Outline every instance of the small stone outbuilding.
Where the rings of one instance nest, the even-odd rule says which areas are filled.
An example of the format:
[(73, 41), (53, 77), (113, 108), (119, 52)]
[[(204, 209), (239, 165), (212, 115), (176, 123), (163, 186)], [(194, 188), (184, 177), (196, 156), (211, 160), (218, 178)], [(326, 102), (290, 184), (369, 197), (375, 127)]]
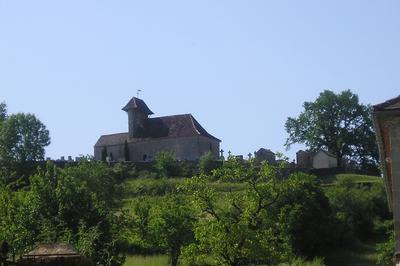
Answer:
[(50, 266), (54, 265), (63, 266), (87, 266), (94, 265), (92, 262), (83, 256), (80, 255), (71, 245), (63, 243), (55, 243), (51, 244), (42, 244), (38, 246), (34, 249), (28, 253), (23, 255), (21, 260), (16, 265), (23, 266), (46, 265)]
[(389, 208), (393, 213), (395, 242), (394, 259), (394, 263), (396, 266), (400, 266), (400, 95), (383, 103), (374, 106), (373, 117), (379, 151), (381, 165), (384, 178)]
[(262, 148), (261, 148), (256, 152), (254, 153), (255, 157), (255, 159), (259, 162), (263, 161), (267, 161), (270, 164), (276, 164), (276, 157), (275, 153), (268, 149)]
[(301, 150), (296, 153), (296, 155), (297, 167), (311, 169), (311, 168), (316, 169), (337, 168), (338, 164), (336, 156), (324, 150), (320, 150), (316, 152), (306, 151)]
[(191, 114), (187, 114), (150, 118), (153, 113), (142, 99), (134, 97), (121, 109), (128, 113), (128, 132), (106, 135), (101, 136), (94, 147), (94, 158), (97, 160), (124, 161), (145, 162), (150, 162), (154, 160), (157, 153), (164, 151), (171, 152), (175, 155), (177, 160), (192, 161), (197, 161), (202, 156), (210, 152), (214, 155), (215, 159), (219, 158), (220, 140), (207, 132)]

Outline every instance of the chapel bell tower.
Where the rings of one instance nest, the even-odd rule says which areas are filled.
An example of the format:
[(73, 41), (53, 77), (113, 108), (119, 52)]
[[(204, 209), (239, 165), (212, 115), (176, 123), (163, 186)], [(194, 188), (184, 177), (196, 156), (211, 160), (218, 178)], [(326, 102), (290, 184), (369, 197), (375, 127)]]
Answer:
[(144, 122), (149, 116), (153, 114), (153, 113), (148, 107), (144, 101), (136, 97), (134, 97), (121, 109), (128, 113), (129, 136), (129, 139), (140, 137), (140, 133), (141, 129), (143, 129)]

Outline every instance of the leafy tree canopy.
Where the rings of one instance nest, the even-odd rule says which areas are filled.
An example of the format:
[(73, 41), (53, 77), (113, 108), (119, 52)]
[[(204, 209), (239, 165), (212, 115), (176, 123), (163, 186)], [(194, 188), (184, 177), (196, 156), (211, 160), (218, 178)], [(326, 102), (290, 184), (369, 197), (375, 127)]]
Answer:
[(44, 148), (50, 144), (49, 132), (43, 123), (32, 114), (27, 114), (21, 113), (13, 114), (8, 117), (4, 115), (5, 105), (0, 106), (0, 120), (5, 118), (1, 124), (0, 129), (0, 159), (8, 161), (15, 161), (20, 162), (42, 160), (44, 159), (45, 152)]
[(375, 142), (375, 134), (373, 128), (371, 114), (371, 106), (361, 104), (357, 95), (348, 90), (343, 91), (337, 94), (329, 90), (324, 90), (314, 102), (303, 102), (304, 109), (297, 118), (288, 118), (285, 125), (285, 129), (289, 135), (286, 142), (287, 149), (294, 143), (301, 143), (306, 145), (310, 150), (315, 151), (321, 149), (328, 150), (337, 157), (339, 166), (341, 166), (342, 160), (344, 158), (353, 160), (360, 166), (364, 168), (368, 166), (376, 166), (378, 158), (377, 148)]
[(40, 243), (66, 242), (71, 244), (83, 255), (91, 259), (98, 265), (122, 265), (124, 257), (119, 254), (117, 246), (121, 231), (125, 225), (125, 214), (122, 210), (116, 216), (115, 211), (116, 202), (120, 194), (114, 172), (103, 163), (97, 162), (83, 162), (76, 167), (58, 168), (48, 162), (45, 170), (41, 170), (36, 174), (30, 177), (30, 186), (23, 191), (13, 192), (4, 186), (0, 186), (0, 229), (0, 239), (5, 240), (11, 245), (14, 255), (20, 255), (30, 250), (36, 245)]
[[(242, 180), (245, 190), (238, 192), (231, 191), (221, 195), (209, 183), (216, 177), (203, 175), (190, 179), (187, 183), (185, 188), (191, 196), (194, 204), (201, 218), (197, 222), (194, 229), (195, 241), (183, 249), (183, 262), (189, 265), (251, 265), (249, 264), (275, 265), (281, 262), (290, 261), (294, 254), (305, 255), (315, 252), (326, 238), (313, 238), (325, 229), (319, 224), (324, 225), (330, 212), (328, 202), (315, 178), (306, 174), (292, 175), (283, 180), (279, 177), (281, 168), (262, 163), (260, 167), (252, 162), (246, 167), (239, 166), (232, 157), (228, 164), (221, 167), (226, 170), (219, 173), (220, 180)], [(305, 244), (310, 246), (308, 250), (300, 246)]]
[(5, 103), (3, 102), (1, 103), (0, 104), (0, 122), (3, 122), (7, 117), (7, 107)]

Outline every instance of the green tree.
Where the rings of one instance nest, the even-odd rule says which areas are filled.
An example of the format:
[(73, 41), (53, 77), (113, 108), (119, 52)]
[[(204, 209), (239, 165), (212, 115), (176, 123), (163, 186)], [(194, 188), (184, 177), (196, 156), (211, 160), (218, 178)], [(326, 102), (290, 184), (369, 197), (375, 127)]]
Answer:
[(378, 182), (371, 185), (364, 185), (355, 183), (350, 177), (344, 177), (339, 179), (336, 185), (328, 188), (326, 194), (328, 198), (335, 217), (340, 226), (336, 228), (336, 234), (342, 241), (354, 241), (354, 239), (364, 240), (368, 240), (372, 238), (376, 235), (374, 223), (381, 222), (390, 218), (391, 217), (387, 207), (385, 191), (383, 184)]
[(7, 116), (7, 107), (5, 103), (3, 102), (1, 103), (0, 104), (0, 123), (6, 120)]
[(324, 90), (314, 102), (303, 102), (304, 109), (297, 118), (288, 118), (285, 125), (285, 129), (289, 135), (286, 142), (287, 149), (294, 143), (302, 143), (312, 150), (324, 149), (328, 150), (336, 156), (338, 160), (338, 165), (341, 166), (343, 157), (357, 162), (360, 167), (366, 168), (371, 166), (376, 168), (378, 158), (378, 154), (375, 139), (375, 135), (372, 123), (371, 112), (371, 106), (367, 106), (360, 103), (357, 95), (348, 90), (343, 91), (337, 94), (329, 90)]
[(44, 148), (50, 144), (49, 132), (43, 123), (32, 114), (17, 113), (9, 116), (1, 123), (0, 132), (0, 156), (1, 160), (21, 162), (43, 160), (44, 158), (45, 152)]
[(274, 168), (266, 164), (262, 164), (261, 169), (256, 171), (254, 165), (249, 168), (251, 175), (245, 183), (247, 188), (241, 193), (230, 192), (220, 195), (209, 184), (210, 177), (202, 176), (189, 180), (186, 188), (193, 197), (195, 203), (202, 216), (195, 225), (195, 242), (184, 248), (183, 254), (184, 262), (190, 265), (202, 265), (206, 264), (219, 265), (230, 265), (261, 264), (272, 265), (284, 261), (288, 261), (292, 250), (290, 244), (290, 239), (284, 216), (279, 214), (275, 215), (274, 208), (280, 197), (283, 187), (278, 179)]
[(318, 179), (314, 176), (303, 173), (293, 173), (282, 184), (283, 187), (281, 195), (274, 206), (274, 215), (283, 215), (288, 229), (293, 249), (296, 255), (303, 257), (310, 258), (317, 256), (322, 256), (338, 243), (334, 241), (334, 235), (332, 232), (333, 220), (331, 207)]
[(75, 246), (80, 253), (90, 258), (99, 265), (122, 265), (124, 256), (120, 256), (117, 246), (120, 238), (120, 232), (125, 226), (125, 215), (122, 211), (115, 215), (115, 201), (119, 194), (112, 170), (102, 163), (98, 162), (91, 163), (85, 162), (77, 167), (68, 167), (64, 169), (60, 169), (49, 163), (45, 170), (41, 170), (30, 178), (30, 187), (26, 191), (12, 192), (3, 187), (0, 193), (0, 223), (1, 227), (0, 237), (10, 243), (17, 255), (28, 251), (35, 245), (39, 243), (67, 242)]
[(176, 159), (174, 154), (171, 152), (164, 151), (157, 153), (155, 157), (155, 167), (159, 175), (166, 177), (178, 176), (181, 172), (180, 166)]
[(135, 207), (134, 230), (138, 242), (145, 248), (149, 248), (151, 247), (168, 252), (171, 258), (171, 266), (176, 266), (183, 246), (193, 241), (193, 230), (195, 219), (193, 208), (182, 194), (170, 194), (165, 196), (161, 202), (156, 205), (152, 205), (141, 202)]
[(216, 168), (217, 164), (215, 157), (210, 150), (209, 152), (204, 155), (200, 157), (199, 163), (199, 167), (200, 173), (206, 174), (210, 174), (212, 170)]

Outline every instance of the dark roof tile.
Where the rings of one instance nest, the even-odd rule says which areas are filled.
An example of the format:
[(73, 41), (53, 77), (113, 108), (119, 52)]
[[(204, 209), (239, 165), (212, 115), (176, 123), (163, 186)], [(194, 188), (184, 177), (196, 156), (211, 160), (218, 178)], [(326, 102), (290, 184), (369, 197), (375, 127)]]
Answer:
[(146, 114), (146, 115), (150, 115), (154, 114), (149, 108), (143, 100), (135, 97), (133, 97), (122, 109), (122, 110), (127, 111), (132, 109), (136, 109)]
[[(207, 132), (197, 121), (191, 114), (184, 114), (182, 115), (177, 115), (145, 119), (142, 127), (139, 128), (135, 137), (129, 141), (138, 142), (150, 139), (165, 138), (176, 138), (183, 137), (202, 136), (210, 138), (217, 141), (221, 141)], [(104, 135), (100, 137), (95, 146), (103, 146), (123, 144), (129, 137), (128, 133), (118, 133), (120, 134)]]
[(383, 111), (398, 110), (400, 109), (400, 96), (393, 98), (384, 102), (380, 104), (374, 105), (373, 107), (375, 112), (379, 111)]

